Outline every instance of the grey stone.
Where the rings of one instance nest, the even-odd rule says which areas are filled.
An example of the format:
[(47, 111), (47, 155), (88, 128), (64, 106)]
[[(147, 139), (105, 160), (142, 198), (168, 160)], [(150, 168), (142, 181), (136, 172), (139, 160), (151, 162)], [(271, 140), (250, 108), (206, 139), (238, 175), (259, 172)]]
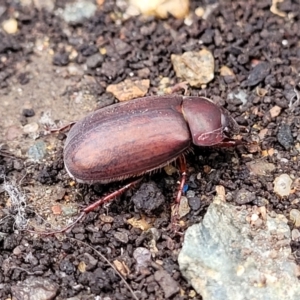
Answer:
[(54, 299), (57, 294), (58, 290), (58, 285), (47, 278), (35, 277), (30, 277), (19, 283), (11, 287), (13, 299), (20, 299), (41, 300), (49, 300)]
[(67, 23), (74, 24), (81, 24), (87, 19), (91, 18), (95, 13), (97, 9), (97, 7), (92, 1), (84, 0), (81, 0), (77, 1), (73, 2), (75, 3), (70, 3), (66, 4), (65, 8), (62, 14), (63, 18)]
[(164, 270), (159, 270), (155, 272), (154, 277), (161, 287), (163, 289), (165, 296), (166, 299), (170, 298), (170, 297), (179, 292), (179, 287), (177, 282), (171, 277), (169, 273)]
[(103, 56), (99, 53), (97, 53), (93, 55), (88, 57), (86, 63), (88, 68), (92, 68), (93, 69), (98, 67), (102, 64), (104, 60)]
[(183, 275), (199, 294), (206, 300), (228, 299), (243, 300), (288, 300), (299, 299), (300, 295), (299, 274), (299, 268), (292, 257), (290, 248), (291, 234), (285, 217), (274, 213), (274, 217), (266, 216), (266, 219), (260, 219), (263, 225), (259, 228), (255, 228), (249, 224), (252, 215), (251, 211), (242, 209), (217, 199), (210, 205), (202, 223), (190, 227), (186, 232), (183, 247), (178, 258), (180, 269)]

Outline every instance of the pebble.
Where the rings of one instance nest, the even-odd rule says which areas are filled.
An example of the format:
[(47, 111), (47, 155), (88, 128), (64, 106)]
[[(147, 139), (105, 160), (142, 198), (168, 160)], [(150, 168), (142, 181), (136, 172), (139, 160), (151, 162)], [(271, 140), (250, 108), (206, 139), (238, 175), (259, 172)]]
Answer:
[[(197, 292), (201, 295), (203, 300), (246, 299), (263, 300), (267, 299), (278, 300), (294, 300), (299, 299), (300, 287), (298, 279), (297, 265), (291, 254), (291, 233), (286, 218), (282, 215), (274, 213), (272, 218), (268, 214), (264, 220), (259, 219), (256, 210), (251, 211), (243, 210), (225, 201), (218, 201), (216, 197), (209, 207), (201, 223), (194, 225), (187, 229), (182, 249), (178, 257), (179, 267), (182, 274)], [(246, 220), (249, 215), (254, 221), (260, 220), (262, 226), (254, 226)]]
[(253, 200), (253, 204), (259, 207), (265, 206), (270, 202), (265, 198), (261, 197), (257, 197)]
[(242, 188), (236, 192), (235, 198), (235, 202), (238, 204), (242, 205), (254, 201), (256, 197), (255, 193), (250, 192), (247, 190), (243, 188)]
[(53, 205), (51, 208), (53, 214), (56, 215), (61, 215), (62, 211), (61, 206), (59, 205)]
[(57, 185), (53, 188), (51, 198), (56, 201), (57, 200), (62, 200), (66, 193), (65, 187), (64, 189), (62, 186)]
[(261, 62), (258, 64), (251, 70), (249, 75), (247, 79), (247, 86), (251, 87), (256, 85), (264, 80), (266, 76), (270, 73), (270, 64), (267, 62)]
[(222, 66), (219, 71), (221, 76), (234, 76), (234, 72), (230, 68), (226, 66)]
[(55, 4), (55, 0), (33, 0), (35, 7), (40, 11), (44, 9), (45, 10), (49, 12), (52, 12), (54, 10)]
[(10, 19), (3, 21), (2, 26), (4, 31), (9, 34), (15, 34), (18, 30), (18, 24), (16, 19), (10, 18), (12, 19)]
[(69, 205), (64, 205), (61, 207), (63, 215), (66, 216), (73, 216), (77, 214), (77, 208), (75, 206)]
[(290, 218), (290, 219), (294, 224), (295, 227), (300, 227), (300, 211), (296, 209), (291, 209), (290, 214), (289, 212)]
[(191, 208), (191, 209), (195, 211), (199, 209), (201, 205), (201, 202), (199, 197), (192, 197), (188, 198), (189, 205)]
[(33, 109), (25, 108), (24, 110), (23, 108), (22, 115), (26, 117), (31, 117), (35, 115), (35, 113)]
[(151, 253), (147, 248), (141, 247), (137, 247), (133, 252), (133, 258), (135, 259), (136, 263), (136, 270), (138, 273), (141, 268), (146, 268), (149, 264), (151, 261)]
[(284, 150), (289, 150), (293, 145), (294, 144), (294, 140), (292, 134), (290, 126), (287, 124), (282, 124), (279, 129), (279, 130), (277, 134), (277, 139), (280, 144), (286, 149)]
[(282, 108), (280, 106), (276, 105), (272, 107), (269, 111), (271, 118), (274, 118), (278, 116), (279, 115), (280, 115)]
[(86, 63), (87, 67), (93, 69), (98, 68), (96, 67), (100, 67), (104, 60), (104, 57), (99, 53), (97, 53), (93, 55), (88, 57)]
[(159, 270), (154, 273), (154, 278), (159, 284), (163, 290), (164, 292), (165, 299), (167, 299), (178, 293), (180, 289), (177, 282), (171, 277), (169, 273), (164, 270)]
[[(248, 94), (243, 90), (239, 89), (233, 92), (230, 92), (227, 97), (227, 103), (229, 103), (235, 105), (245, 105), (247, 103), (248, 99)], [(237, 102), (238, 101), (240, 102)]]
[[(156, 0), (148, 1), (134, 0), (130, 0), (130, 10), (127, 14), (131, 15), (130, 11), (134, 12), (131, 14), (136, 14), (135, 11), (137, 11), (147, 16), (154, 16), (160, 18), (166, 18), (170, 15), (178, 19), (182, 19), (188, 16), (189, 12), (189, 0), (170, 0), (166, 1)], [(134, 7), (134, 11), (133, 8), (131, 8)]]
[(171, 56), (171, 60), (177, 77), (181, 78), (189, 83), (192, 87), (201, 87), (206, 84), (213, 80), (214, 76), (214, 58), (211, 52), (207, 49), (203, 49), (198, 52), (194, 51), (190, 51), (186, 52), (181, 55), (177, 55), (173, 54)]
[(282, 197), (287, 196), (291, 193), (291, 190), (292, 180), (288, 174), (282, 174), (274, 179), (274, 192), (278, 194), (278, 195)]
[(276, 169), (275, 165), (271, 163), (269, 163), (263, 160), (254, 160), (256, 161), (247, 162), (246, 165), (250, 172), (255, 175), (267, 176), (270, 173)]
[(114, 235), (115, 238), (119, 241), (125, 244), (127, 244), (129, 240), (128, 233), (125, 231), (118, 231), (120, 232), (116, 232)]
[(191, 209), (189, 205), (188, 199), (184, 196), (182, 196), (180, 200), (178, 212), (179, 216), (179, 218), (181, 218), (185, 216), (189, 213)]
[(80, 0), (72, 3), (67, 3), (64, 10), (62, 14), (62, 16), (65, 22), (76, 25), (76, 24), (80, 25), (81, 24), (87, 19), (91, 18), (95, 13), (97, 9), (97, 7), (93, 2), (85, 0)]
[(59, 286), (49, 278), (31, 276), (24, 280), (20, 281), (16, 284), (11, 287), (12, 297), (15, 299), (31, 299), (48, 300), (55, 299), (58, 292)]
[(154, 182), (149, 182), (147, 183), (143, 183), (138, 190), (134, 195), (132, 198), (133, 204), (134, 202), (135, 209), (137, 212), (141, 211), (145, 212), (149, 214), (160, 207), (164, 202), (165, 204), (165, 198), (161, 191), (160, 190)]
[(106, 91), (111, 93), (120, 101), (127, 101), (136, 98), (145, 96), (150, 86), (150, 80), (146, 79), (133, 81), (129, 79), (125, 79), (124, 81), (117, 84), (114, 84), (108, 85)]
[(0, 17), (5, 13), (6, 9), (6, 7), (2, 5), (0, 5)]
[(18, 127), (14, 125), (9, 127), (8, 127), (5, 134), (5, 137), (7, 141), (12, 141), (16, 139), (22, 135), (22, 131), (21, 128)]
[(39, 127), (39, 125), (35, 122), (31, 122), (33, 123), (26, 124), (23, 128), (23, 132), (26, 134), (34, 133), (37, 132), (37, 131)]
[(28, 157), (34, 160), (34, 161), (38, 161), (44, 158), (44, 157), (46, 153), (46, 144), (42, 141), (37, 141), (36, 143), (29, 148), (28, 153)]
[(300, 237), (300, 233), (298, 229), (293, 229), (291, 234), (293, 242), (294, 241), (299, 241)]

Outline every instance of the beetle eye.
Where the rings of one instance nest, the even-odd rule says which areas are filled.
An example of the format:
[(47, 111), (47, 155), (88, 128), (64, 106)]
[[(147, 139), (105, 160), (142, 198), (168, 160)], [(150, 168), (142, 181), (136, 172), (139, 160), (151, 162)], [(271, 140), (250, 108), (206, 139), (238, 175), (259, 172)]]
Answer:
[(224, 131), (228, 131), (228, 122), (229, 124), (228, 120), (228, 117), (226, 115), (222, 114), (221, 115), (221, 121), (222, 127)]
[(235, 120), (229, 115), (228, 114), (223, 112), (222, 114), (221, 112), (221, 123), (223, 131), (231, 135), (239, 132), (239, 127)]

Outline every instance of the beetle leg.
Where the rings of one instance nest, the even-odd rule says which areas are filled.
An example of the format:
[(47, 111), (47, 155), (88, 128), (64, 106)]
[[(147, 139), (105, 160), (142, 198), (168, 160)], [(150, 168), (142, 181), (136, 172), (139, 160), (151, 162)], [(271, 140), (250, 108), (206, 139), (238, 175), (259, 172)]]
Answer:
[(52, 133), (56, 132), (60, 132), (67, 129), (69, 129), (77, 122), (70, 122), (69, 124), (62, 126), (58, 128), (51, 128), (48, 130)]
[(177, 232), (177, 225), (179, 218), (179, 207), (183, 189), (184, 185), (186, 181), (186, 161), (184, 155), (181, 155), (179, 158), (179, 166), (181, 174), (181, 179), (175, 202), (172, 208), (172, 215), (171, 220), (172, 228), (176, 230), (174, 231)]
[(230, 148), (234, 146), (242, 145), (244, 144), (243, 141), (239, 140), (229, 139), (230, 138), (226, 138), (221, 142), (219, 143), (215, 146), (222, 148)]
[(180, 82), (176, 84), (172, 87), (171, 88), (171, 94), (173, 94), (181, 90), (184, 90), (184, 95), (187, 95), (188, 89), (188, 82), (186, 81), (182, 81), (184, 82)]
[(85, 208), (83, 211), (86, 215), (89, 211), (90, 212), (99, 206), (104, 204), (105, 203), (110, 201), (119, 195), (123, 194), (124, 192), (138, 183), (143, 179), (141, 178), (139, 178), (129, 183), (123, 187), (112, 193), (100, 199), (94, 203)]
[(62, 229), (50, 232), (44, 231), (41, 232), (28, 230), (28, 231), (32, 233), (36, 233), (44, 235), (55, 235), (53, 234), (63, 233), (73, 228), (78, 222), (84, 218), (86, 214), (92, 211), (101, 205), (102, 205), (112, 200), (116, 197), (120, 195), (138, 183), (143, 179), (139, 178), (129, 183), (123, 187), (104, 197), (99, 199), (99, 200), (88, 206), (82, 210), (82, 211), (76, 219), (71, 224), (67, 226)]
[(184, 185), (186, 181), (186, 161), (184, 156), (182, 154), (179, 158), (179, 166), (181, 175), (181, 179), (180, 183), (179, 188), (175, 202), (177, 204), (179, 204), (181, 198)]

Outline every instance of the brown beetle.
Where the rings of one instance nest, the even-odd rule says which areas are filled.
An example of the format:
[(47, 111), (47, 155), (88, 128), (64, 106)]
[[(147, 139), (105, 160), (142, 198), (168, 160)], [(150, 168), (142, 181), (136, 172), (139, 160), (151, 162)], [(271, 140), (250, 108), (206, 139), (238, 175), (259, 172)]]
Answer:
[[(120, 103), (103, 108), (91, 113), (74, 125), (70, 131), (67, 138), (64, 151), (64, 158), (65, 166), (69, 174), (79, 182), (92, 183), (98, 182), (103, 183), (125, 179), (131, 177), (136, 177), (162, 167), (180, 157), (182, 178), (176, 202), (179, 202), (186, 175), (183, 155), (193, 144), (199, 146), (228, 146), (235, 145), (237, 141), (230, 139), (232, 135), (238, 132), (238, 125), (225, 109), (218, 106), (208, 99), (201, 97), (186, 97), (171, 95), (167, 96), (151, 96)], [(75, 222), (68, 227), (72, 226), (87, 213), (99, 205), (111, 199), (136, 183), (136, 181), (105, 197), (86, 208)]]
[(167, 96), (145, 97), (109, 106), (91, 113), (73, 126), (68, 135), (65, 146), (64, 155), (65, 166), (69, 174), (80, 182), (93, 183), (97, 182), (106, 183), (140, 175), (162, 167), (174, 160), (191, 147), (192, 143), (198, 146), (225, 146), (236, 143), (229, 138), (238, 130), (237, 124), (227, 111), (205, 98), (195, 97), (184, 97), (171, 95)]

